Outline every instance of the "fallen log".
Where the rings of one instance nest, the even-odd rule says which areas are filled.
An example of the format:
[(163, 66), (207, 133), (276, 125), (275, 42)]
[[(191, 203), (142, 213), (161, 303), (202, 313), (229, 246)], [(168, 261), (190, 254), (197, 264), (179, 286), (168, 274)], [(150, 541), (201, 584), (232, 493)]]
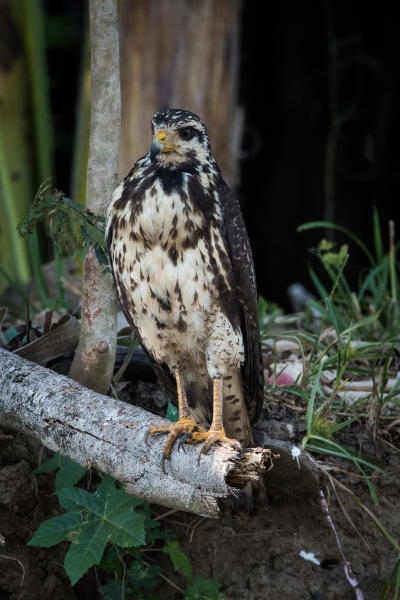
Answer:
[(260, 448), (247, 449), (240, 454), (227, 446), (216, 447), (198, 461), (198, 447), (186, 445), (185, 451), (175, 448), (170, 459), (163, 466), (162, 455), (165, 436), (147, 437), (151, 426), (166, 423), (166, 420), (142, 409), (97, 393), (64, 376), (25, 360), (0, 348), (0, 424), (35, 437), (46, 447), (69, 457), (82, 465), (95, 467), (110, 474), (124, 485), (128, 492), (150, 502), (216, 519), (234, 508), (241, 491), (249, 482), (257, 481), (260, 476), (271, 464), (271, 452)]

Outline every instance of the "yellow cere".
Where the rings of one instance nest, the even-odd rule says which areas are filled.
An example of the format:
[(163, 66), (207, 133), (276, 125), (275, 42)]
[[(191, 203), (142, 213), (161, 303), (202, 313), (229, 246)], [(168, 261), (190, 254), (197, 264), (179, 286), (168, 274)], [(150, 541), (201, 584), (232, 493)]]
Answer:
[(165, 130), (160, 130), (155, 134), (155, 138), (157, 138), (161, 143), (165, 143), (167, 138), (167, 135)]

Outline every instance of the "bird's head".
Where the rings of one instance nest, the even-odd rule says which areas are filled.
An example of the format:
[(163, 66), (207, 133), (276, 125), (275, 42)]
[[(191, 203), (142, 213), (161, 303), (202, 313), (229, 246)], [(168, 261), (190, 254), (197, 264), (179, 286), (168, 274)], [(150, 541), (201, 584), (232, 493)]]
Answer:
[(152, 121), (153, 141), (150, 153), (151, 160), (164, 167), (177, 168), (177, 169), (204, 164), (208, 161), (210, 152), (210, 145), (204, 124), (199, 117), (189, 111), (178, 109), (169, 109), (155, 113)]

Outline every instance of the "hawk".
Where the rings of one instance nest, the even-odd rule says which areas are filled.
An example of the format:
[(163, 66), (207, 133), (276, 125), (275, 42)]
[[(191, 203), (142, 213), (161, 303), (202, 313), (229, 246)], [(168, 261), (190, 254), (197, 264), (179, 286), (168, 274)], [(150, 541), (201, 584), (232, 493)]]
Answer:
[(263, 375), (254, 268), (249, 240), (237, 199), (222, 177), (218, 166), (211, 153), (205, 126), (198, 116), (185, 110), (169, 109), (155, 113), (152, 122), (153, 141), (150, 151), (136, 162), (131, 170), (114, 191), (108, 210), (106, 232), (113, 275), (124, 314), (165, 385), (176, 384), (178, 401), (179, 421), (168, 425), (151, 428), (149, 434), (168, 433), (163, 458), (169, 458), (174, 442), (179, 438), (179, 443), (201, 443), (199, 457), (215, 443), (222, 441), (239, 448), (253, 445), (251, 426), (259, 417), (263, 400)]

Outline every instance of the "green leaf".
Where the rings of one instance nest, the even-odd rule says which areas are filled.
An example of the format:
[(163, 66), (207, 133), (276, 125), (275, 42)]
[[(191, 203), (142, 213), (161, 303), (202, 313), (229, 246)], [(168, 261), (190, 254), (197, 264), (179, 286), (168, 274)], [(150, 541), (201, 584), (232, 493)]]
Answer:
[(204, 579), (202, 575), (197, 575), (194, 579), (192, 584), (187, 586), (184, 592), (183, 600), (222, 600), (223, 597), (219, 591), (220, 585), (218, 581), (211, 579)]
[(133, 562), (128, 571), (127, 578), (129, 582), (135, 591), (139, 589), (144, 590), (151, 590), (155, 586), (160, 569), (157, 565), (147, 565), (140, 557)]
[(35, 545), (45, 547), (50, 547), (62, 541), (68, 540), (69, 541), (78, 538), (84, 526), (84, 521), (82, 513), (65, 513), (65, 514), (52, 518), (43, 522), (32, 538), (28, 543), (28, 545)]
[(122, 488), (116, 489), (114, 480), (109, 475), (105, 475), (94, 494), (79, 488), (65, 488), (59, 491), (59, 503), (68, 510), (75, 511), (86, 510), (92, 520), (98, 521), (107, 540), (115, 543), (122, 548), (141, 545), (145, 545), (145, 516), (143, 512), (139, 513), (133, 512), (132, 508), (139, 505), (141, 501), (127, 494)]
[(314, 416), (314, 410), (316, 394), (319, 387), (319, 382), (324, 364), (321, 359), (319, 366), (317, 374), (314, 381), (307, 407), (306, 420), (307, 435), (304, 439), (302, 444), (304, 449), (305, 440), (312, 432), (312, 424)]
[(114, 545), (110, 545), (107, 550), (103, 556), (101, 561), (100, 566), (103, 570), (110, 574), (120, 577), (122, 577), (123, 569), (123, 561), (122, 563), (123, 556), (122, 552), (120, 553), (118, 548)]
[(71, 487), (81, 479), (86, 471), (86, 468), (82, 466), (68, 457), (55, 453), (54, 456), (33, 471), (34, 475), (47, 472), (58, 469), (55, 482), (56, 491), (64, 487)]
[(105, 547), (108, 541), (108, 536), (104, 535), (105, 531), (100, 522), (96, 521), (90, 523), (86, 523), (79, 536), (71, 544), (66, 554), (64, 561), (64, 567), (70, 579), (73, 586), (91, 566), (99, 564), (101, 560)]
[[(124, 597), (122, 593), (123, 592), (122, 587), (122, 583), (121, 579), (113, 579), (100, 587), (101, 597), (107, 600), (120, 600)], [(125, 593), (127, 591), (125, 587)]]
[(192, 575), (192, 566), (190, 560), (181, 548), (179, 542), (175, 540), (173, 541), (169, 540), (163, 548), (164, 553), (168, 554), (173, 564), (174, 570), (179, 571), (189, 579), (191, 579)]
[(166, 415), (166, 419), (168, 419), (175, 422), (176, 421), (178, 421), (179, 414), (178, 412), (178, 408), (175, 406), (170, 402), (169, 401)]
[(73, 585), (91, 566), (100, 562), (107, 542), (112, 542), (123, 548), (145, 545), (145, 512), (134, 512), (133, 508), (143, 503), (128, 494), (122, 489), (117, 489), (114, 480), (106, 474), (94, 493), (78, 488), (63, 488), (58, 491), (59, 502), (69, 512), (53, 519), (43, 522), (30, 544), (50, 546), (64, 540), (72, 542), (65, 558), (65, 569)]

